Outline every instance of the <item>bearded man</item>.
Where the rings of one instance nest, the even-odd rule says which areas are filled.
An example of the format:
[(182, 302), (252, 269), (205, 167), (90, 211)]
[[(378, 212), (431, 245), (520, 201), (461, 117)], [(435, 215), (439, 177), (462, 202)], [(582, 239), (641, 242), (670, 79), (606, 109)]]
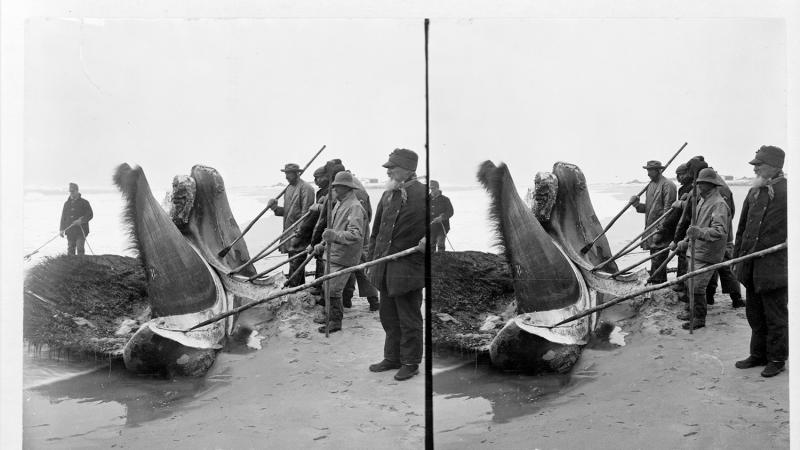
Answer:
[[(423, 252), (417, 252), (396, 260), (378, 264), (369, 269), (369, 279), (380, 292), (379, 316), (385, 332), (384, 360), (369, 367), (370, 371), (379, 372), (395, 369), (401, 369), (393, 376), (397, 380), (406, 380), (417, 374), (422, 357), (423, 343), (422, 290), (425, 284)], [(426, 231), (426, 202), (427, 188), (417, 180), (415, 172), (418, 160), (417, 153), (407, 149), (396, 149), (389, 156), (389, 160), (385, 164), (389, 181), (376, 210), (374, 225), (369, 242), (368, 259), (373, 260), (403, 251), (416, 245), (424, 247)]]
[[(742, 369), (766, 365), (761, 374), (764, 378), (775, 376), (783, 370), (788, 352), (788, 250), (783, 250), (740, 263), (736, 269), (738, 279), (746, 288), (746, 315), (751, 328), (750, 357), (735, 363), (736, 367)], [(734, 247), (734, 257), (744, 256), (786, 242), (787, 236), (787, 182), (782, 170), (785, 156), (783, 149), (772, 146), (762, 146), (750, 162), (757, 177), (743, 204)]]

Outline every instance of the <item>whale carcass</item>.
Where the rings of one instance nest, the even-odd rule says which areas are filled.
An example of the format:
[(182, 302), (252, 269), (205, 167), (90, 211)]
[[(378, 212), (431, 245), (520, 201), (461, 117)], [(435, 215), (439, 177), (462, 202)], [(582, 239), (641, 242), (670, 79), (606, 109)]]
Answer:
[[(482, 291), (474, 286), (491, 288), (495, 298), (490, 301), (480, 292), (482, 302), (495, 302), (472, 326), (474, 333), (463, 333), (463, 327), (459, 336), (479, 336), (478, 340), (469, 341), (468, 347), (488, 353), (494, 366), (504, 370), (531, 372), (567, 372), (574, 365), (598, 320), (594, 315), (554, 328), (549, 326), (605, 301), (608, 297), (622, 295), (642, 285), (645, 277), (641, 271), (612, 278), (617, 269), (613, 262), (598, 271), (590, 270), (597, 264), (609, 258), (611, 254), (606, 238), (600, 238), (590, 252), (583, 254), (579, 250), (603, 231), (589, 199), (584, 176), (577, 166), (565, 163), (555, 163), (552, 173), (538, 173), (532, 205), (526, 204), (520, 196), (507, 166), (486, 161), (479, 167), (478, 178), (490, 197), (490, 217), (496, 233), (497, 242), (508, 268), (506, 275), (508, 282), (503, 282), (500, 270), (492, 269), (493, 284), (481, 280), (489, 274), (489, 270), (475, 263), (475, 252), (461, 252), (436, 256), (434, 264), (452, 272), (453, 261), (468, 261), (460, 266), (463, 276), (471, 286), (455, 296), (465, 297), (456, 301), (464, 305), (472, 293)], [(452, 289), (447, 284), (449, 280), (434, 276), (434, 310), (441, 293)], [(444, 314), (443, 327), (453, 326), (457, 319)], [(456, 313), (460, 308), (450, 301), (450, 312)], [(470, 273), (471, 268), (476, 268), (482, 273)], [(482, 258), (488, 261), (496, 257), (488, 255)]]
[(222, 179), (214, 169), (203, 166), (193, 166), (190, 176), (175, 176), (169, 214), (154, 198), (142, 169), (123, 164), (116, 169), (114, 180), (126, 200), (125, 215), (133, 242), (144, 266), (148, 297), (151, 308), (151, 318), (138, 329), (124, 347), (123, 356), (126, 368), (137, 373), (162, 373), (197, 376), (203, 374), (209, 369), (233, 326), (233, 316), (190, 331), (184, 331), (196, 324), (233, 308), (239, 304), (264, 298), (277, 288), (275, 279), (271, 278), (253, 283), (246, 282), (246, 277), (255, 274), (253, 266), (245, 266), (238, 275), (227, 275), (233, 269), (250, 260), (246, 245), (242, 239), (223, 257), (217, 256), (221, 249), (240, 234), (239, 228), (231, 213)]

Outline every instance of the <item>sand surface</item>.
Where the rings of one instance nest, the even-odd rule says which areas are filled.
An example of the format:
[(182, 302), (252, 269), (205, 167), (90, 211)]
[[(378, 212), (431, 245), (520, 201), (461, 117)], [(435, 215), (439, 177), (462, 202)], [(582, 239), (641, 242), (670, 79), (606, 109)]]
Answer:
[[(262, 331), (266, 336), (259, 351), (240, 346), (221, 353), (199, 389), (186, 388), (186, 380), (172, 383), (192, 391), (178, 401), (171, 397), (178, 387), (170, 389), (150, 380), (141, 380), (164, 397), (163, 402), (153, 401), (137, 405), (138, 395), (128, 395), (126, 417), (121, 426), (110, 421), (85, 433), (62, 432), (57, 438), (47, 429), (56, 424), (42, 416), (47, 412), (28, 411), (26, 420), (25, 448), (196, 448), (200, 449), (299, 448), (422, 448), (424, 435), (424, 378), (421, 374), (401, 383), (393, 379), (394, 371), (374, 373), (368, 371), (368, 365), (382, 360), (384, 334), (376, 312), (369, 312), (366, 299), (355, 298), (353, 308), (345, 311), (344, 330), (325, 337), (312, 321), (313, 315), (323, 308), (310, 306), (309, 295), (295, 294), (286, 306), (276, 312), (253, 308), (240, 319), (256, 327), (270, 325)], [(109, 391), (122, 391), (134, 381), (126, 375), (121, 379), (107, 381)], [(70, 390), (77, 391), (79, 381), (71, 381)], [(140, 418), (132, 417), (134, 403)]]
[[(477, 448), (488, 447), (557, 449), (620, 448), (676, 449), (680, 448), (717, 449), (789, 448), (789, 371), (768, 379), (760, 376), (760, 368), (741, 370), (734, 367), (734, 362), (748, 355), (749, 330), (743, 309), (732, 309), (727, 295), (717, 293), (717, 303), (710, 307), (707, 326), (691, 334), (679, 328), (682, 322), (673, 317), (681, 308), (670, 292), (660, 291), (631, 319), (631, 307), (618, 308), (605, 315), (605, 320), (614, 322), (628, 333), (624, 347), (601, 343), (585, 350), (568, 380), (550, 378), (549, 384), (565, 384), (544, 396), (537, 395), (548, 378), (512, 391), (516, 401), (513, 417), (504, 416), (498, 406), (509, 408), (502, 396), (493, 396), (490, 388), (469, 391), (468, 397), (489, 399), (492, 410), (476, 408), (473, 414), (457, 412), (459, 425), (449, 417), (435, 416), (436, 448)], [(444, 411), (452, 393), (438, 397), (434, 402), (434, 410)], [(520, 386), (520, 376), (508, 375), (509, 384)], [(446, 378), (446, 372), (434, 376), (434, 393), (438, 378)]]

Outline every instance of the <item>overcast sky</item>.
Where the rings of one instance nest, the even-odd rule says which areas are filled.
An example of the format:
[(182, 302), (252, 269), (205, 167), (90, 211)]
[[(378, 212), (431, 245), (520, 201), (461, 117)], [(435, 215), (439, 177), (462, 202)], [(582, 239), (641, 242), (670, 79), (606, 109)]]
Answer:
[[(590, 182), (646, 180), (645, 161), (655, 159), (665, 163), (685, 141), (689, 144), (675, 161), (682, 162), (699, 153), (724, 175), (752, 176), (752, 168), (747, 163), (761, 144), (786, 145), (787, 100), (785, 23), (779, 19), (651, 19), (469, 20), (435, 21), (431, 26), (431, 173), (447, 183), (472, 182), (477, 164), (486, 159), (507, 162), (513, 174), (532, 180), (537, 171), (548, 171), (557, 160), (579, 164)], [(675, 162), (667, 174), (674, 176)]]
[(284, 180), (280, 170), (287, 161), (303, 165), (324, 144), (328, 147), (310, 169), (338, 156), (359, 176), (385, 177), (382, 165), (394, 147), (406, 147), (424, 153), (424, 37), (422, 20), (268, 20), (246, 19), (153, 20), (31, 19), (26, 25), (25, 72), (25, 141), (24, 182), (26, 186), (65, 186), (70, 180), (85, 186), (109, 186), (113, 168), (123, 161), (142, 166), (152, 185), (168, 186), (175, 174), (186, 174), (195, 163), (217, 167), (229, 186), (270, 184)]

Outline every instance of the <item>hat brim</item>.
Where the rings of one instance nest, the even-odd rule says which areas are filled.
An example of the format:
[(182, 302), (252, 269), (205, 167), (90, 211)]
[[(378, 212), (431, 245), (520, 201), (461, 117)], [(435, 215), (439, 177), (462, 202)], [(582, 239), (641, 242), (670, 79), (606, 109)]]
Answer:
[(755, 158), (748, 163), (752, 165), (764, 164), (765, 163), (761, 160), (757, 158)]
[(300, 172), (300, 169), (280, 169), (281, 172), (287, 173), (291, 172), (298, 173)]
[(334, 183), (333, 182), (332, 187), (341, 186), (347, 187), (353, 189), (358, 189), (358, 187), (353, 183), (343, 183), (339, 182), (341, 183)]
[(666, 167), (662, 166), (642, 166), (643, 169), (648, 169), (646, 170), (653, 169), (657, 169), (662, 170)]
[(391, 162), (387, 162), (383, 164), (382, 167), (386, 168), (390, 168), (397, 167), (397, 165)]

